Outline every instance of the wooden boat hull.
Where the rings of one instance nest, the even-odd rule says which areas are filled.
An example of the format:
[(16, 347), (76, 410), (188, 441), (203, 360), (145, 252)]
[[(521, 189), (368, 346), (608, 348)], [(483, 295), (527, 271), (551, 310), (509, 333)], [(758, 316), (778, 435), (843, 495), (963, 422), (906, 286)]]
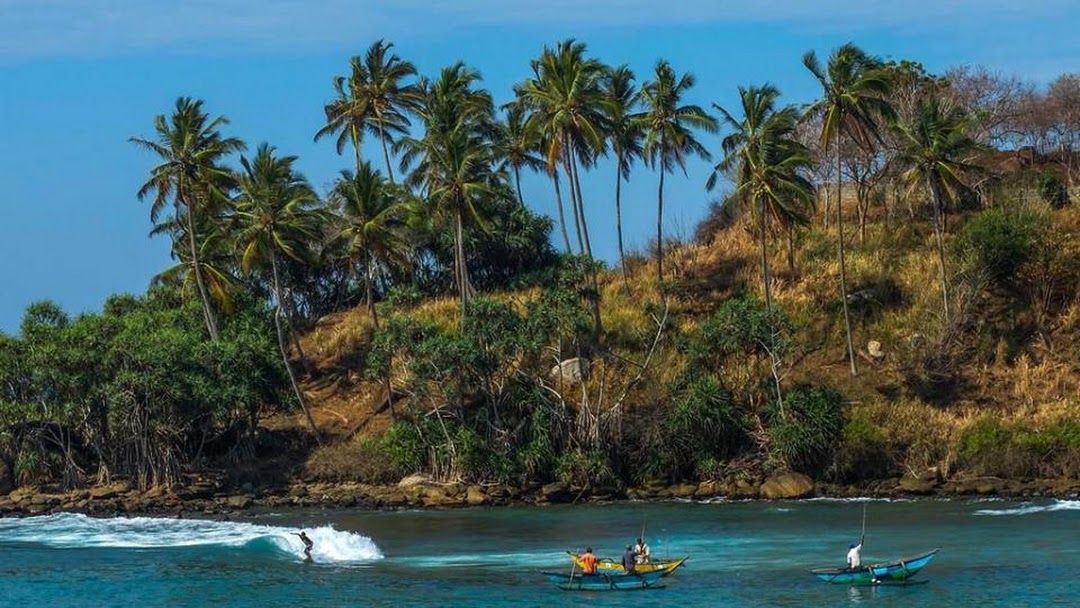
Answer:
[[(663, 576), (669, 575), (684, 564), (688, 557), (683, 557), (676, 560), (660, 560), (637, 564), (635, 567), (635, 572), (641, 574), (650, 573), (656, 571), (661, 571)], [(616, 573), (620, 574), (626, 572), (621, 563), (608, 559), (599, 559), (596, 565), (598, 572)], [(578, 569), (584, 568), (579, 554), (571, 552), (568, 553)]]
[(541, 573), (561, 589), (579, 591), (621, 591), (655, 589), (665, 588), (665, 583), (661, 580), (664, 571), (654, 571), (644, 574), (600, 572), (594, 574), (541, 572)]
[(824, 568), (811, 570), (812, 574), (824, 581), (836, 584), (863, 585), (886, 584), (904, 582), (916, 574), (931, 562), (940, 549), (934, 549), (925, 553), (915, 556), (888, 562), (867, 565), (856, 569), (842, 568)]

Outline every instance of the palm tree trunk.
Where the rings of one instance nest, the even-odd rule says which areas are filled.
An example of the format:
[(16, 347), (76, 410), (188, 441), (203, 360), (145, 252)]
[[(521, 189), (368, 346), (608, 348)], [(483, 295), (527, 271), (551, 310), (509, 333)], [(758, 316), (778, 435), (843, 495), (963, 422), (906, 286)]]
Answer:
[(525, 207), (524, 203), (521, 188), (520, 166), (514, 165), (513, 167), (515, 179), (515, 183), (517, 196), (518, 200), (520, 206)]
[(767, 250), (767, 219), (765, 197), (758, 195), (759, 202), (760, 224), (761, 254), (761, 261), (765, 303), (767, 311), (772, 312), (771, 281)]
[(628, 287), (628, 272), (624, 250), (624, 245), (622, 228), (621, 223), (621, 181), (622, 181), (620, 168), (622, 159), (621, 151), (616, 153), (616, 178), (615, 203), (617, 232), (618, 248), (620, 264), (624, 281), (624, 287)]
[(664, 277), (663, 268), (663, 235), (662, 228), (663, 206), (663, 197), (665, 170), (664, 161), (660, 162), (660, 175), (658, 189), (658, 203), (657, 226), (657, 262), (658, 282), (662, 282)]
[(570, 193), (572, 210), (575, 224), (575, 233), (578, 246), (578, 254), (584, 257), (585, 253), (584, 240), (582, 232), (582, 220), (581, 211), (574, 184), (574, 175), (570, 164), (569, 153), (564, 146), (562, 160), (565, 173), (567, 174), (568, 184), (568, 188)]
[(368, 313), (373, 320), (374, 325), (378, 327), (378, 322), (374, 299), (373, 291), (372, 264), (371, 265), (370, 252), (365, 244), (363, 260), (364, 264), (365, 295)]
[(865, 232), (867, 217), (869, 210), (868, 194), (860, 184), (856, 189), (857, 195), (857, 204), (860, 239), (860, 246), (865, 247), (865, 241), (866, 237)]
[(193, 215), (193, 206), (190, 201), (185, 201), (186, 217), (188, 228), (188, 238), (194, 274), (203, 309), (205, 322), (212, 341), (215, 342), (219, 341), (219, 335), (216, 320), (205, 284), (198, 256)]
[(463, 241), (463, 225), (460, 210), (455, 213), (455, 243), (456, 271), (459, 287), (459, 294), (461, 310), (460, 313), (460, 331), (464, 335), (466, 320), (466, 308), (469, 296), (468, 281), (465, 262), (465, 255)]
[(836, 210), (836, 221), (838, 233), (838, 252), (840, 272), (840, 280), (842, 304), (846, 336), (846, 344), (848, 352), (851, 375), (856, 376), (858, 372), (854, 351), (852, 331), (848, 303), (846, 279), (845, 252), (844, 245), (842, 203), (841, 158), (840, 145), (840, 132), (838, 128), (836, 138), (837, 191)]
[[(303, 349), (299, 339), (299, 334), (296, 330), (293, 319), (296, 315), (290, 300), (286, 299), (282, 303), (285, 316), (286, 327), (293, 347), (297, 352), (297, 356), (302, 363), (305, 374), (310, 374), (311, 370), (311, 365)], [(282, 293), (285, 293), (283, 288)]]
[(794, 257), (794, 239), (793, 235), (794, 231), (794, 226), (789, 223), (787, 227), (787, 258), (789, 271), (793, 276), (796, 272)]
[(824, 192), (824, 211), (823, 220), (824, 218), (823, 227), (826, 232), (829, 228), (830, 199), (830, 192), (827, 186), (823, 188)]
[(567, 254), (571, 253), (571, 247), (568, 235), (565, 218), (564, 209), (561, 198), (560, 183), (557, 168), (550, 173), (555, 189), (560, 228), (565, 250)]
[(945, 252), (943, 243), (942, 208), (942, 196), (939, 183), (931, 176), (927, 177), (933, 197), (934, 211), (934, 226), (940, 266), (944, 320), (946, 327), (950, 325), (949, 302), (949, 294), (946, 267)]
[(571, 154), (571, 164), (573, 172), (574, 186), (580, 212), (585, 254), (591, 262), (592, 258), (591, 243), (587, 226), (587, 222), (584, 210), (583, 199), (580, 183), (579, 171), (576, 157)]
[(300, 389), (294, 372), (288, 358), (286, 343), (285, 331), (282, 322), (284, 311), (282, 307), (282, 294), (276, 255), (271, 256), (276, 304), (275, 317), (275, 324), (280, 352), (295, 395), (299, 404), (304, 412), (317, 444), (322, 445), (322, 440), (306, 402)]
[(382, 120), (380, 111), (376, 111), (376, 119), (378, 122), (378, 128), (383, 152), (388, 174), (388, 178), (391, 184), (395, 183), (392, 169)]
[(354, 124), (350, 126), (351, 138), (354, 148), (354, 153), (356, 169), (356, 174), (359, 175), (362, 163), (362, 157), (360, 132)]

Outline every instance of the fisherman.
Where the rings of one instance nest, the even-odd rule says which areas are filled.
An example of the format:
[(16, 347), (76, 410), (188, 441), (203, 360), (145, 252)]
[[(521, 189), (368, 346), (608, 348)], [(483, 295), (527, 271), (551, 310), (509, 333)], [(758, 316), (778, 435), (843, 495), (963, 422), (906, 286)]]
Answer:
[(636, 564), (637, 563), (636, 556), (633, 546), (627, 543), (621, 562), (627, 574), (630, 574), (634, 573)]
[(581, 556), (580, 560), (582, 567), (583, 574), (596, 574), (596, 569), (597, 559), (593, 552), (592, 548), (589, 546)]
[(861, 567), (861, 552), (863, 545), (863, 538), (860, 538), (858, 544), (850, 544), (847, 556), (847, 567), (850, 569), (856, 569)]
[(312, 560), (313, 541), (307, 536), (305, 531), (301, 531), (299, 534), (295, 533), (301, 540), (305, 544), (304, 552), (306, 560)]
[(639, 537), (634, 548), (634, 552), (637, 563), (648, 563), (651, 558), (651, 553), (648, 545), (643, 540), (643, 538)]

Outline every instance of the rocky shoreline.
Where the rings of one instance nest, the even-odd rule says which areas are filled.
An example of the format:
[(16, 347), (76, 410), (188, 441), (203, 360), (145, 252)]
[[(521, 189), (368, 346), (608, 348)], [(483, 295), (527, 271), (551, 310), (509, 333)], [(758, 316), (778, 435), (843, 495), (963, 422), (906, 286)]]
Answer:
[(1080, 479), (1014, 480), (989, 477), (944, 480), (930, 474), (917, 478), (885, 479), (858, 486), (838, 485), (816, 482), (799, 473), (782, 473), (763, 479), (738, 479), (628, 488), (576, 488), (560, 482), (519, 488), (505, 486), (440, 483), (419, 475), (407, 477), (396, 485), (378, 486), (355, 483), (306, 483), (298, 480), (285, 487), (257, 488), (249, 484), (229, 489), (210, 477), (197, 477), (187, 484), (138, 490), (125, 481), (62, 493), (49, 488), (20, 488), (0, 497), (0, 517), (43, 515), (61, 512), (84, 513), (97, 516), (231, 516), (249, 511), (303, 508), (363, 508), (367, 509), (450, 508), (638, 500), (686, 500), (693, 501), (871, 497), (876, 498), (931, 497), (944, 498), (971, 496), (1010, 498), (1080, 498)]

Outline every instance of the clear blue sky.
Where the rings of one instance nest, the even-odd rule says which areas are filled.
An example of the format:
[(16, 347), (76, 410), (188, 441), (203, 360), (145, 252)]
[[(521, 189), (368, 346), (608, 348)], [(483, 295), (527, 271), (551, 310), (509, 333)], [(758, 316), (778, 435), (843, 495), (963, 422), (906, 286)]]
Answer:
[[(168, 112), (178, 95), (204, 98), (207, 111), (232, 119), (225, 131), (254, 145), (266, 140), (285, 153), (300, 155), (300, 167), (321, 190), (349, 160), (336, 155), (330, 142), (312, 143), (335, 75), (346, 73), (349, 58), (381, 36), (396, 43), (398, 53), (428, 75), (459, 59), (480, 70), (497, 101), (506, 101), (543, 46), (571, 36), (587, 43), (592, 54), (608, 64), (629, 64), (643, 81), (661, 56), (699, 79), (690, 101), (706, 107), (713, 102), (732, 108), (737, 85), (772, 82), (794, 103), (814, 99), (817, 86), (799, 62), (803, 52), (814, 48), (821, 56), (849, 39), (881, 57), (918, 60), (936, 73), (959, 64), (981, 65), (1043, 83), (1063, 72), (1080, 70), (1080, 5), (1073, 0), (673, 0), (543, 0), (535, 3), (512, 0), (186, 0), (166, 3), (160, 0), (0, 0), (0, 331), (15, 333), (28, 303), (52, 298), (71, 314), (99, 309), (110, 293), (142, 293), (153, 275), (171, 264), (165, 239), (149, 240), (148, 206), (134, 197), (155, 159), (126, 142), (131, 135), (152, 136), (153, 116)], [(711, 198), (703, 189), (710, 167), (698, 161), (689, 167), (689, 177), (669, 179), (664, 222), (669, 233), (689, 237)], [(596, 252), (609, 260), (617, 256), (612, 218), (614, 181), (608, 164), (587, 175), (584, 192)], [(624, 191), (625, 223), (630, 247), (642, 250), (654, 230), (656, 175), (639, 166)], [(546, 181), (532, 176), (525, 185), (527, 203), (553, 217), (553, 196)], [(704, 136), (707, 147), (717, 152), (719, 136)]]

